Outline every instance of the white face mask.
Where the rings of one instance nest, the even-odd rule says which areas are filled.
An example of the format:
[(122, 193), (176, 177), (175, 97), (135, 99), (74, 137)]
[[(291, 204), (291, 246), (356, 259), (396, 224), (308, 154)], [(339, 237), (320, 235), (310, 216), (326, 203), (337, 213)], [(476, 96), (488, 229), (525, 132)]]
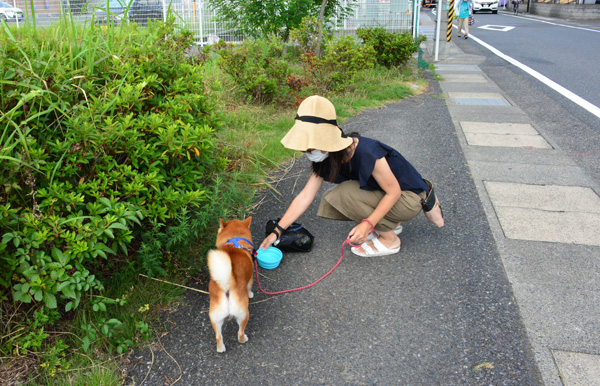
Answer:
[(304, 152), (304, 153), (309, 160), (316, 163), (321, 162), (328, 158), (329, 154), (328, 152), (322, 153), (319, 149), (315, 149), (311, 152)]

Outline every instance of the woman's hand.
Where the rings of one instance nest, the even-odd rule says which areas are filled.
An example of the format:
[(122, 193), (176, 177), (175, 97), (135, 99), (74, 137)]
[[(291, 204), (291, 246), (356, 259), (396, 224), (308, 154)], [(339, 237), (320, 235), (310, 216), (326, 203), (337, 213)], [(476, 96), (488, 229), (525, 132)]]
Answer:
[(350, 232), (348, 236), (350, 242), (356, 245), (361, 244), (365, 242), (367, 237), (371, 232), (372, 229), (370, 224), (367, 222), (362, 222), (354, 227)]
[(263, 240), (259, 247), (259, 249), (266, 249), (272, 245), (277, 239), (277, 235), (276, 237), (275, 233), (271, 233)]
[[(312, 174), (302, 191), (296, 196), (286, 211), (283, 217), (279, 221), (280, 226), (285, 229), (303, 214), (313, 201), (317, 193), (323, 182), (323, 178), (319, 177), (316, 174)], [(266, 249), (276, 241), (278, 237), (276, 233), (271, 233), (263, 240), (258, 249)]]

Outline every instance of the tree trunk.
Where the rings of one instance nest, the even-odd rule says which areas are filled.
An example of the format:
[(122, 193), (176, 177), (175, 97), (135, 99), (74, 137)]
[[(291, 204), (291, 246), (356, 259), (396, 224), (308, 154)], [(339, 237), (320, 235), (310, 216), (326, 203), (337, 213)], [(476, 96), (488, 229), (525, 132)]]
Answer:
[(321, 55), (321, 43), (323, 36), (324, 13), (328, 0), (323, 0), (321, 5), (320, 14), (319, 12), (318, 27), (319, 29), (318, 34), (317, 45), (315, 55), (319, 59)]

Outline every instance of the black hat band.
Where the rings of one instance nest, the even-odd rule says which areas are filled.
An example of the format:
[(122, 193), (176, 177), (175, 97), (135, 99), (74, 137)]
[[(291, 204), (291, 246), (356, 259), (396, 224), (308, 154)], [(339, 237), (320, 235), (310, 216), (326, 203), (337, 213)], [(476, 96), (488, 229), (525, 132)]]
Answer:
[(320, 117), (312, 116), (300, 116), (297, 114), (295, 118), (297, 120), (316, 124), (320, 124), (325, 123), (333, 125), (339, 128), (342, 133), (342, 137), (345, 138), (347, 137), (343, 131), (338, 125), (336, 119), (334, 119), (328, 120)]

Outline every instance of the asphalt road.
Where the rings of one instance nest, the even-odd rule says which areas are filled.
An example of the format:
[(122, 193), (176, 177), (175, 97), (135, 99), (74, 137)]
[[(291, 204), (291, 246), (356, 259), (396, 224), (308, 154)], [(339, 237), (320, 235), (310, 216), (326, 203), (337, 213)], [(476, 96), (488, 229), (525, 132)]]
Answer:
[[(598, 79), (600, 71), (600, 21), (564, 21), (555, 19), (551, 20), (534, 16), (516, 16), (501, 12), (499, 14), (479, 13), (475, 15), (476, 23), (471, 28), (471, 34), (550, 79), (596, 106), (600, 108), (600, 83)], [(600, 120), (585, 111), (576, 112), (575, 105), (570, 110), (586, 120), (587, 124), (593, 127), (600, 133)], [(587, 113), (590, 117), (584, 118)]]
[[(437, 82), (432, 79), (430, 89), (424, 94), (378, 110), (370, 110), (346, 122), (345, 130), (380, 139), (398, 149), (428, 178), (434, 181), (443, 205), (447, 226), (437, 229), (421, 215), (405, 225), (401, 238), (403, 242), (401, 254), (369, 259), (355, 257), (346, 247), (346, 255), (339, 266), (329, 277), (310, 289), (274, 297), (261, 294), (256, 288), (250, 309), (251, 316), (247, 331), (250, 340), (243, 346), (235, 340), (236, 324), (231, 320), (224, 328), (226, 353), (218, 355), (207, 312), (208, 296), (189, 291), (183, 306), (164, 315), (163, 324), (156, 329), (160, 343), (132, 355), (127, 377), (138, 385), (161, 385), (178, 380), (187, 385), (541, 385), (541, 379), (510, 287), (484, 213), (459, 144), (452, 121)], [(263, 287), (269, 291), (300, 287), (316, 280), (336, 264), (340, 257), (340, 248), (352, 224), (316, 218), (316, 202), (300, 220), (316, 236), (314, 249), (309, 253), (285, 254), (282, 264), (273, 271), (261, 270)], [(285, 172), (281, 171), (276, 189), (283, 194), (264, 192), (264, 201), (253, 214), (253, 235), (257, 244), (262, 240), (266, 220), (279, 217), (309, 176), (306, 160), (299, 160)], [(207, 278), (193, 285), (203, 290), (207, 289)]]

